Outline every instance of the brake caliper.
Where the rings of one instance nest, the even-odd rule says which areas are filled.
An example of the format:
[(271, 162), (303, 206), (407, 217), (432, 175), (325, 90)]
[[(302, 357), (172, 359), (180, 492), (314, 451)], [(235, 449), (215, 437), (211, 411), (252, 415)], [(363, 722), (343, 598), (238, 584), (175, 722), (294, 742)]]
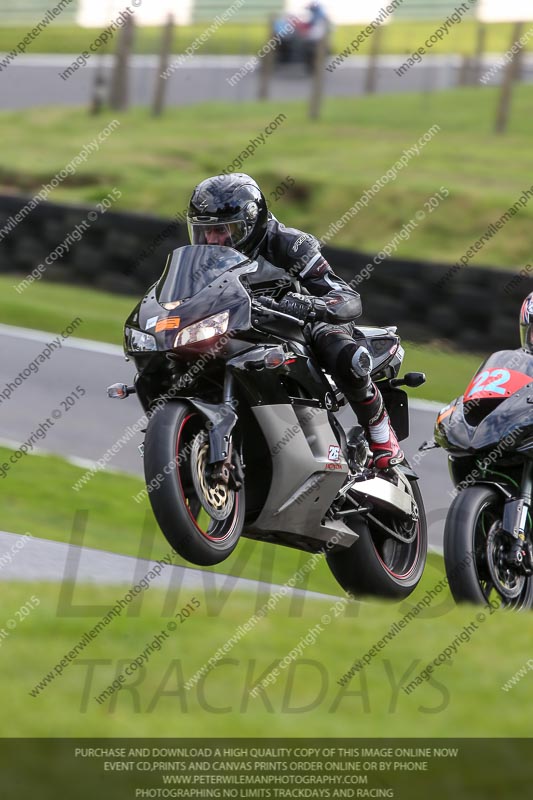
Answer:
[(212, 481), (216, 483), (220, 482), (226, 485), (235, 491), (239, 491), (242, 487), (244, 478), (243, 470), (238, 455), (233, 449), (233, 443), (230, 442), (226, 459), (213, 465), (211, 476)]

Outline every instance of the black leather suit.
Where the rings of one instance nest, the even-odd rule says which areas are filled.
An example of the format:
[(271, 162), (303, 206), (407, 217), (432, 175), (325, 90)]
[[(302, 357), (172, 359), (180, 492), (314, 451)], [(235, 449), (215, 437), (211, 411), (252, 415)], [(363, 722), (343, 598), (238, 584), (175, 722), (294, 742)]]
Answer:
[(283, 269), (311, 295), (324, 299), (327, 309), (327, 321), (310, 324), (306, 329), (310, 344), (322, 368), (331, 375), (350, 403), (357, 405), (372, 396), (372, 386), (369, 374), (356, 375), (351, 367), (353, 356), (360, 346), (353, 338), (355, 328), (353, 321), (362, 314), (361, 298), (357, 292), (335, 274), (321, 252), (319, 241), (313, 236), (292, 228), (285, 227), (270, 213), (267, 234), (257, 254), (276, 267)]

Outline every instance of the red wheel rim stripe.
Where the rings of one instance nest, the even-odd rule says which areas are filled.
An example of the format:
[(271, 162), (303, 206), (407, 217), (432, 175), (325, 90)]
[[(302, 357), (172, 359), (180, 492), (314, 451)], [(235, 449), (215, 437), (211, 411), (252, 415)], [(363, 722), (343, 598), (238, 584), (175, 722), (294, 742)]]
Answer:
[(400, 580), (405, 579), (413, 572), (416, 566), (418, 560), (418, 556), (420, 547), (420, 522), (418, 522), (417, 527), (417, 548), (413, 564), (410, 568), (406, 573), (400, 574), (396, 573), (387, 566), (381, 557), (373, 541), (372, 543), (374, 548), (377, 556), (386, 571), (394, 577)]
[(237, 494), (235, 494), (234, 521), (229, 531), (224, 537), (218, 538), (210, 536), (204, 531), (202, 531), (192, 513), (189, 506), (186, 501), (187, 501), (181, 480), (180, 471), (178, 466), (179, 460), (179, 445), (183, 429), (188, 420), (197, 415), (192, 413), (185, 417), (180, 426), (176, 440), (176, 471), (181, 492), (185, 502), (185, 506), (193, 523), (200, 534), (211, 541), (220, 543), (226, 540), (232, 533), (236, 523), (239, 499)]

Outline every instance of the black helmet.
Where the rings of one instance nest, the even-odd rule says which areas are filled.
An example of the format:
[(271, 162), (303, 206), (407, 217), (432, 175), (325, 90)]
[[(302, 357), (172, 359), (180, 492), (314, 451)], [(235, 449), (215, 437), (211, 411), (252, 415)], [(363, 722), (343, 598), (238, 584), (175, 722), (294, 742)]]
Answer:
[(533, 354), (533, 292), (528, 295), (523, 304), (520, 313), (520, 332), (522, 348), (528, 353)]
[(258, 185), (250, 176), (241, 173), (221, 175), (206, 179), (195, 188), (189, 204), (187, 220), (191, 244), (217, 244), (232, 247), (251, 257), (255, 255), (267, 232), (268, 212), (266, 200)]

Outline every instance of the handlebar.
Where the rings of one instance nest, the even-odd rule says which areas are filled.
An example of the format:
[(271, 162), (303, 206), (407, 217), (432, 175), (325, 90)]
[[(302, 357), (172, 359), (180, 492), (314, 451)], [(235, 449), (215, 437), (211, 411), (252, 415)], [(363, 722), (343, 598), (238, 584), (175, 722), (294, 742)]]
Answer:
[(283, 318), (292, 322), (301, 327), (305, 326), (305, 322), (298, 318), (280, 311), (279, 310), (279, 304), (271, 298), (261, 296), (258, 300), (252, 300), (252, 308), (257, 311), (266, 313)]
[(279, 303), (272, 298), (265, 296), (260, 296), (256, 302), (260, 305), (267, 308), (271, 310), (279, 310)]

